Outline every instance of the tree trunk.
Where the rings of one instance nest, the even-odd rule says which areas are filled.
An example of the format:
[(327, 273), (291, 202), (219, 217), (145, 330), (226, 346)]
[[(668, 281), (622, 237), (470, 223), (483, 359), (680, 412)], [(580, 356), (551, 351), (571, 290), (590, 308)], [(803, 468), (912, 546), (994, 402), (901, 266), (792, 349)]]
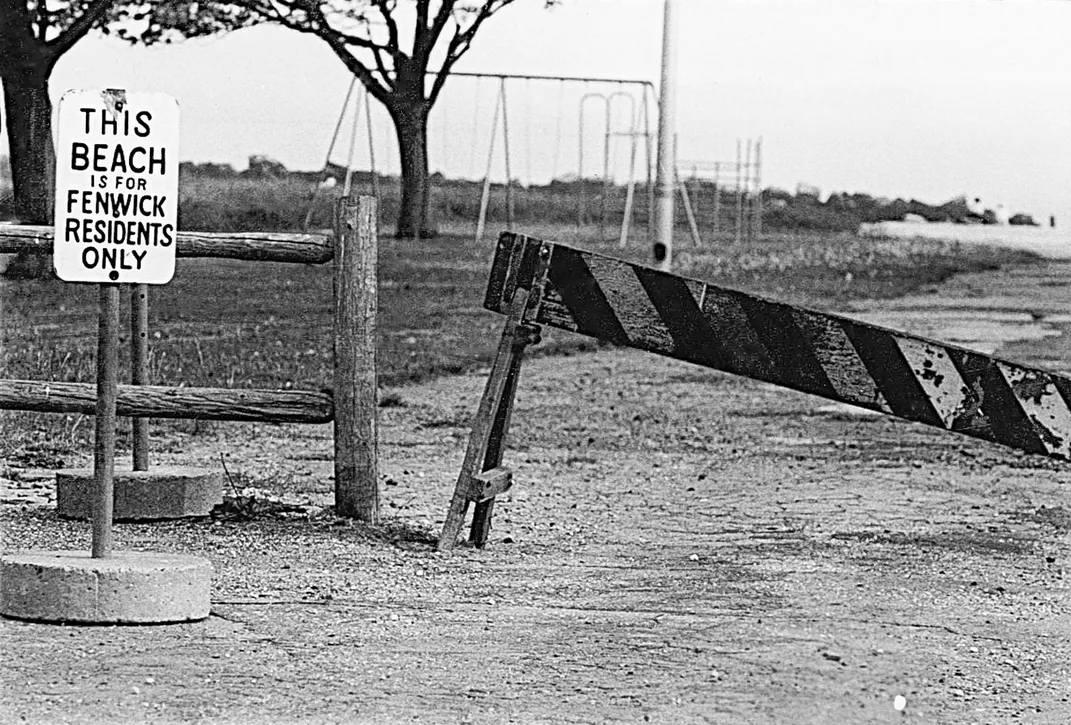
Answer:
[[(52, 110), (48, 89), (48, 79), (32, 73), (15, 73), (3, 78), (3, 84), (12, 177), (14, 189), (13, 212), (16, 220), (24, 224), (52, 225), (53, 221), (53, 205), (55, 186), (55, 154), (51, 130)], [(20, 253), (8, 266), (4, 273), (8, 278), (40, 278), (48, 275), (51, 267), (51, 258), (47, 255)]]
[(15, 192), (14, 214), (24, 224), (50, 225), (53, 220), (53, 204), (55, 181), (55, 154), (52, 136), (52, 111), (47, 79), (30, 73), (17, 73), (3, 78), (3, 84), (11, 167)]
[(390, 111), (394, 124), (400, 151), (402, 186), (402, 193), (395, 237), (400, 238), (431, 238), (438, 235), (431, 221), (429, 213), (430, 201), (430, 185), (427, 152), (427, 128), (428, 118), (425, 103), (422, 99), (414, 101), (402, 101)]

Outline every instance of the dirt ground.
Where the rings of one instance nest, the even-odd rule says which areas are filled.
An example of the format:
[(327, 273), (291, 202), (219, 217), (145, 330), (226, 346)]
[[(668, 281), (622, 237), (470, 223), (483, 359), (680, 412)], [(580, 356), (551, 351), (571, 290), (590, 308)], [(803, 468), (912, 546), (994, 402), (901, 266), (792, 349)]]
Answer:
[[(489, 547), (438, 553), (433, 546), (456, 479), (483, 375), (465, 375), (397, 389), (401, 405), (381, 409), (381, 466), (384, 525), (372, 531), (331, 514), (331, 427), (221, 424), (155, 429), (154, 460), (219, 467), (221, 453), (237, 486), (253, 485), (292, 504), (260, 515), (116, 527), (117, 548), (205, 555), (216, 567), (211, 617), (200, 623), (148, 627), (74, 627), (0, 620), (0, 721), (46, 723), (608, 722), (715, 723), (1071, 723), (1071, 468), (1059, 463), (635, 351), (606, 350), (563, 358), (534, 358), (525, 364), (507, 463), (515, 472), (515, 487), (499, 499)], [(89, 526), (56, 518), (50, 470), (8, 467), (0, 510), (3, 550), (88, 548)]]

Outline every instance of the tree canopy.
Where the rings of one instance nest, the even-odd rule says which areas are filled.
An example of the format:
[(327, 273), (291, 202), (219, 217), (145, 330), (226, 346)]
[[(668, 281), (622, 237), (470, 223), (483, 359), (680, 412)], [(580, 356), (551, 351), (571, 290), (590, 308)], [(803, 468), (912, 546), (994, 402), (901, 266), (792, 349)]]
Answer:
[[(133, 43), (151, 45), (222, 33), (262, 23), (272, 23), (320, 38), (388, 111), (394, 124), (401, 157), (402, 198), (396, 234), (406, 237), (430, 234), (427, 223), (429, 184), (427, 161), (427, 118), (452, 69), (472, 45), (474, 38), (490, 17), (519, 0), (137, 0), (0, 0), (0, 75), (3, 81), (15, 194), (15, 214), (30, 223), (50, 223), (54, 180), (48, 79), (58, 59), (94, 28)], [(540, 0), (547, 7), (560, 0)]]
[(51, 105), (48, 95), (48, 79), (57, 61), (92, 29), (108, 22), (115, 10), (113, 0), (0, 0), (0, 78), (4, 91), (4, 116), (6, 120), (15, 193), (14, 213), (25, 222), (44, 224), (51, 221), (54, 154), (51, 135)]
[[(165, 43), (232, 30), (259, 23), (273, 23), (322, 38), (378, 101), (387, 104), (398, 75), (420, 68), (422, 72), (434, 70), (433, 90), (427, 95), (433, 101), (453, 66), (469, 49), (478, 31), (491, 16), (519, 0), (301, 0), (239, 0), (200, 2), (185, 0), (149, 1), (125, 6), (125, 20), (134, 21), (128, 25), (116, 25), (114, 31), (119, 37), (146, 44)], [(440, 53), (438, 68), (432, 68), (435, 51)], [(548, 8), (561, 0), (540, 0)]]
[[(144, 4), (141, 11), (131, 14), (132, 28), (119, 28), (118, 34), (131, 40), (147, 43), (168, 42), (262, 22), (271, 23), (321, 38), (361, 83), (386, 108), (394, 124), (401, 158), (402, 196), (396, 234), (404, 238), (434, 234), (427, 221), (430, 182), (427, 161), (427, 118), (454, 66), (470, 48), (478, 32), (489, 18), (518, 0), (288, 0), (234, 0), (209, 4), (172, 0)], [(560, 0), (539, 0), (548, 8)]]

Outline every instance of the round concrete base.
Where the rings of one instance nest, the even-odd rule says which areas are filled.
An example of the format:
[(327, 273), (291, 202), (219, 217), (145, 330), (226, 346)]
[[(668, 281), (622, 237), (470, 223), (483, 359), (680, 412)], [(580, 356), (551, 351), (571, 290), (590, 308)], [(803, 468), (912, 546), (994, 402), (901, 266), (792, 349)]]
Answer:
[(208, 560), (198, 557), (154, 553), (124, 552), (105, 558), (93, 559), (88, 552), (63, 551), (36, 551), (0, 556), (0, 614), (6, 617), (48, 622), (95, 624), (141, 624), (181, 622), (204, 619), (210, 612), (212, 567)]
[[(135, 471), (115, 470), (113, 521), (131, 521), (206, 516), (222, 501), (223, 473), (195, 468), (168, 466), (159, 466), (147, 471)], [(94, 473), (92, 469), (71, 469), (56, 471), (57, 513), (63, 517), (86, 520), (91, 519), (94, 487)]]

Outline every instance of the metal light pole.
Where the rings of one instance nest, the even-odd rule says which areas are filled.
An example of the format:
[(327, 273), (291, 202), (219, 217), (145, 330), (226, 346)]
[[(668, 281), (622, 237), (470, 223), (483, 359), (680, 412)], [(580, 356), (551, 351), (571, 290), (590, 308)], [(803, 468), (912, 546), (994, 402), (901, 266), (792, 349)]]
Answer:
[(656, 180), (655, 225), (655, 238), (653, 248), (654, 263), (662, 270), (670, 271), (672, 263), (672, 243), (674, 210), (675, 174), (675, 36), (674, 7), (677, 0), (664, 0), (664, 17), (658, 128), (658, 147)]

